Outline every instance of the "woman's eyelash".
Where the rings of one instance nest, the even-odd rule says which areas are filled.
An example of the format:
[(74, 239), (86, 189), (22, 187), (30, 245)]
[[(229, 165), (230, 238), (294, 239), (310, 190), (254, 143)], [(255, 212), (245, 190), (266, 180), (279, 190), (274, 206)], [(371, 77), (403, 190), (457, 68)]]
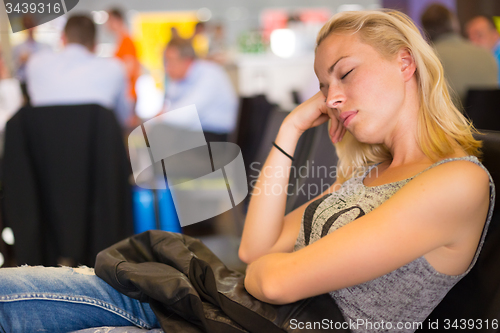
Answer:
[(344, 75), (340, 78), (343, 79), (354, 70), (354, 68), (352, 69)]

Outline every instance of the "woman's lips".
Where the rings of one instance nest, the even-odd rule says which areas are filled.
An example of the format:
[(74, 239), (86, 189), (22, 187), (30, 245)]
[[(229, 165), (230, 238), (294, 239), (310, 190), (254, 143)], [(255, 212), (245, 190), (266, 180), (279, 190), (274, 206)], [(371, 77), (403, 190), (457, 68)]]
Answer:
[(348, 125), (356, 115), (359, 112), (355, 111), (349, 111), (341, 113), (340, 118), (342, 122), (344, 127), (348, 126)]

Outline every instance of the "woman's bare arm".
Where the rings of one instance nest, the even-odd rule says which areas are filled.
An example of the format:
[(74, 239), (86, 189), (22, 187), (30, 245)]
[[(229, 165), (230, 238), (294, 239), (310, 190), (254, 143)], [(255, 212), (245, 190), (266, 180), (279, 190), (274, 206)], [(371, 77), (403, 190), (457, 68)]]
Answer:
[[(303, 205), (285, 217), (285, 210), (290, 169), (292, 161), (276, 148), (272, 148), (254, 187), (246, 218), (241, 242), (239, 250), (239, 256), (244, 262), (249, 263), (268, 253), (277, 252), (288, 252), (292, 250), (296, 238), (299, 232), (301, 217), (307, 205)], [(311, 127), (317, 126), (331, 119), (332, 115), (326, 107), (323, 94), (319, 93), (295, 109), (284, 121), (275, 140), (276, 144), (289, 154), (293, 154), (300, 135), (306, 130)], [(338, 140), (345, 131), (343, 127), (337, 126), (330, 131), (334, 141)]]
[(447, 264), (445, 274), (454, 275), (464, 272), (469, 265), (478, 243), (486, 217), (489, 203), (489, 180), (487, 174), (478, 166), (466, 161), (455, 161), (438, 166), (415, 178), (379, 207), (301, 250), (291, 253), (276, 253), (263, 256), (248, 266), (245, 285), (248, 291), (257, 298), (271, 303), (282, 304), (362, 283), (384, 275), (410, 262), (435, 250), (445, 247), (447, 251), (455, 253), (453, 263)]
[[(286, 200), (287, 196), (285, 192), (288, 184), (290, 169), (292, 160), (277, 149), (272, 148), (256, 182), (252, 192), (239, 250), (239, 256), (244, 262), (249, 263), (268, 252), (276, 243), (283, 229), (283, 219), (285, 212)], [(298, 140), (301, 134), (293, 128), (285, 121), (282, 125), (275, 141), (282, 149), (292, 156)], [(273, 194), (272, 188), (276, 194)]]

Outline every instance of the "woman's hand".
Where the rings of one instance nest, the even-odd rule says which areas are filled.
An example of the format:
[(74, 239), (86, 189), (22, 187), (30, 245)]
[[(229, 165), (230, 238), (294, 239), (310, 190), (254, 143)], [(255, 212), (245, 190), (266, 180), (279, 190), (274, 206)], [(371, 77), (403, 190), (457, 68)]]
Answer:
[(304, 133), (307, 129), (318, 126), (330, 120), (329, 129), (329, 134), (333, 143), (340, 142), (345, 133), (346, 129), (338, 119), (337, 116), (337, 110), (335, 109), (328, 108), (326, 104), (324, 95), (320, 92), (318, 92), (312, 97), (294, 109), (287, 117), (285, 121), (296, 129), (300, 133)]

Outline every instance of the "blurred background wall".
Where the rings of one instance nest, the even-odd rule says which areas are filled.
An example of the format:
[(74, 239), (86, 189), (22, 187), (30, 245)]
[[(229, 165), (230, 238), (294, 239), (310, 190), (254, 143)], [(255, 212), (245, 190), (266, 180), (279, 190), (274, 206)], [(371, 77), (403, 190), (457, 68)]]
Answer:
[[(197, 21), (206, 22), (208, 33), (213, 35), (216, 25), (222, 28), (222, 43), (226, 46), (223, 62), (241, 97), (265, 93), (270, 101), (288, 109), (292, 106), (294, 98), (290, 95), (290, 91), (298, 92), (299, 97), (307, 98), (317, 87), (312, 69), (314, 42), (317, 31), (329, 17), (339, 11), (381, 8), (392, 8), (406, 12), (420, 27), (420, 15), (429, 4), (436, 2), (441, 3), (457, 13), (461, 26), (474, 15), (481, 14), (500, 17), (500, 1), (496, 0), (311, 0), (257, 0), (251, 1), (235, 0), (194, 0), (174, 1), (152, 0), (145, 1), (133, 0), (80, 0), (70, 14), (91, 13), (98, 26), (98, 44), (96, 52), (99, 56), (107, 57), (112, 56), (117, 42), (105, 27), (107, 9), (117, 6), (125, 12), (130, 31), (137, 48), (139, 59), (145, 72), (152, 77), (160, 93), (165, 87), (163, 50), (171, 37), (171, 29), (176, 28), (182, 38), (192, 37)], [(25, 32), (11, 33), (5, 18), (4, 0), (0, 0), (0, 32), (3, 56), (9, 67), (14, 67), (11, 60), (11, 49), (25, 40)], [(60, 33), (65, 22), (65, 16), (37, 28), (37, 40), (49, 44), (55, 49), (60, 48)], [(293, 30), (294, 37), (289, 31), (275, 33), (276, 45), (272, 46), (271, 33), (278, 29)]]

